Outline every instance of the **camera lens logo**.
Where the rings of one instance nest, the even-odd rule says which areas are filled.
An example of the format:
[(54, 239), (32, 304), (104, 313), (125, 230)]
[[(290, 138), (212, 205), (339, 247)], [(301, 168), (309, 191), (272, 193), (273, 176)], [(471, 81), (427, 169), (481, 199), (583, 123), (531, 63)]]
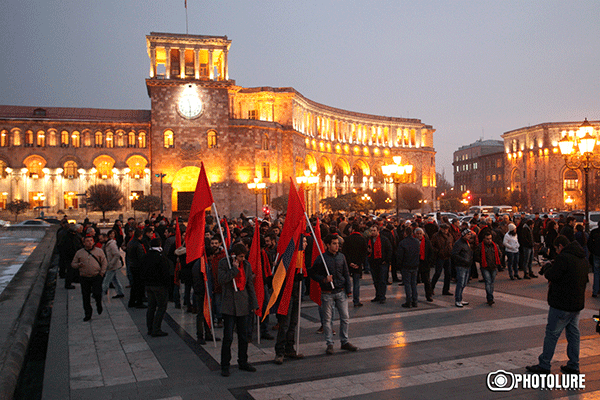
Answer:
[(514, 375), (510, 372), (502, 370), (497, 370), (499, 371), (492, 372), (487, 375), (487, 384), (488, 388), (492, 391), (509, 391), (513, 389), (514, 385)]

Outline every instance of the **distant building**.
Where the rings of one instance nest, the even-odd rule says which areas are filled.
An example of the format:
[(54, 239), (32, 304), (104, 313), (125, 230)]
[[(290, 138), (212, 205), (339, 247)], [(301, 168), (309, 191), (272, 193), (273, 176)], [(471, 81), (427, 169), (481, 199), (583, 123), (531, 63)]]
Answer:
[[(584, 180), (584, 173), (582, 169), (572, 170), (566, 167), (565, 161), (558, 148), (558, 142), (565, 135), (575, 135), (582, 122), (565, 122), (543, 123), (506, 132), (502, 135), (506, 157), (505, 170), (504, 174), (507, 187), (513, 192), (520, 192), (520, 196), (524, 205), (531, 210), (546, 211), (553, 209), (583, 209), (585, 205)], [(600, 197), (600, 169), (591, 169), (589, 173), (590, 209), (597, 208)], [(594, 128), (594, 135), (599, 138), (600, 121), (589, 121)]]
[(459, 148), (453, 155), (454, 185), (455, 189), (463, 193), (469, 190), (472, 196), (472, 204), (477, 204), (481, 198), (482, 204), (496, 203), (505, 195), (506, 189), (504, 182), (504, 145), (502, 141), (496, 140), (480, 140), (470, 144)]
[[(111, 110), (43, 107), (0, 106), (0, 209), (15, 198), (29, 201), (32, 207), (48, 207), (48, 213), (70, 210), (74, 213), (82, 207), (82, 197), (89, 186), (96, 183), (109, 182), (119, 186), (125, 195), (124, 212), (131, 212), (131, 200), (142, 195), (162, 195), (167, 215), (189, 211), (201, 164), (204, 163), (220, 213), (235, 217), (241, 213), (252, 214), (277, 196), (286, 195), (290, 180), (310, 174), (315, 182), (307, 187), (307, 208), (310, 213), (318, 211), (320, 199), (357, 190), (384, 189), (393, 197), (394, 184), (386, 181), (380, 166), (392, 163), (392, 157), (400, 155), (404, 164), (411, 163), (414, 168), (408, 184), (419, 188), (428, 202), (434, 200), (436, 183), (433, 127), (415, 119), (389, 117), (353, 112), (322, 105), (306, 98), (292, 88), (243, 88), (229, 78), (228, 56), (231, 43), (226, 36), (215, 36), (151, 33), (146, 39), (150, 70), (146, 85), (151, 102), (151, 110)], [(266, 188), (256, 193), (246, 185), (256, 180), (266, 184)]]

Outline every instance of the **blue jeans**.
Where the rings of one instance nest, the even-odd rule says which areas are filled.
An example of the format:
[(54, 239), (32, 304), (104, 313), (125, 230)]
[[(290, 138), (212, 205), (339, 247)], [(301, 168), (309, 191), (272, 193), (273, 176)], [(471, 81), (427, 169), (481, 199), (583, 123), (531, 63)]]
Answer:
[(525, 275), (529, 274), (530, 275), (534, 274), (533, 273), (532, 267), (533, 255), (533, 248), (523, 247), (523, 257), (524, 257), (522, 265), (523, 265), (523, 270)]
[(119, 270), (107, 270), (102, 284), (102, 294), (106, 294), (110, 284), (112, 282), (118, 295), (124, 295), (124, 293), (123, 288), (121, 284), (118, 280), (116, 274)]
[(506, 252), (507, 258), (507, 268), (508, 266), (509, 276), (512, 278), (518, 276), (518, 269), (519, 253)]
[(551, 364), (557, 342), (563, 330), (566, 330), (567, 348), (567, 355), (569, 359), (567, 366), (574, 369), (579, 370), (580, 337), (579, 324), (579, 312), (570, 312), (560, 310), (550, 307), (548, 315), (548, 320), (545, 335), (542, 354), (538, 358), (540, 367), (547, 369), (551, 369)]
[(417, 283), (417, 277), (418, 269), (411, 269), (403, 268), (401, 270), (406, 297), (406, 303), (410, 303), (414, 304), (418, 302)]
[(481, 267), (481, 271), (483, 278), (485, 281), (486, 298), (488, 302), (493, 300), (494, 299), (493, 294), (494, 286), (494, 282), (497, 272), (494, 268), (494, 270), (489, 270)]
[(470, 275), (471, 267), (456, 267), (457, 275), (457, 282), (455, 292), (455, 302), (462, 302), (462, 294), (463, 290), (467, 285)]
[(592, 294), (596, 295), (600, 294), (600, 256), (593, 255), (593, 281)]
[(328, 345), (333, 345), (333, 335), (332, 331), (333, 327), (333, 311), (335, 307), (340, 315), (340, 338), (342, 346), (348, 342), (348, 329), (349, 323), (348, 300), (346, 293), (342, 291), (338, 293), (322, 293), (321, 297), (323, 316), (323, 325), (326, 343)]
[(353, 284), (353, 294), (352, 292), (353, 298), (353, 302), (355, 305), (360, 303), (360, 284), (361, 274), (359, 273), (352, 273), (351, 276), (352, 276)]

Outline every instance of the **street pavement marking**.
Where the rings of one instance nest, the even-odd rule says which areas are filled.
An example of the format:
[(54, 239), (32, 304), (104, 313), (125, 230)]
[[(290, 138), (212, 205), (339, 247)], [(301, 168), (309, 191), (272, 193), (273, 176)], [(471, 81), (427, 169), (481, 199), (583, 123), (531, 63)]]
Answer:
[[(333, 399), (359, 395), (366, 395), (388, 390), (416, 386), (481, 375), (481, 384), (484, 385), (487, 374), (501, 369), (506, 370), (524, 369), (524, 365), (530, 365), (535, 363), (543, 347), (535, 347), (528, 349), (466, 358), (393, 369), (304, 382), (253, 389), (248, 392), (253, 399), (260, 400), (291, 399), (295, 400), (322, 399)], [(600, 355), (600, 337), (581, 342), (581, 357), (592, 357)], [(567, 360), (565, 343), (558, 343), (553, 361), (560, 362)], [(598, 398), (589, 393), (577, 398), (584, 399)]]
[[(103, 297), (104, 311), (102, 315), (97, 315), (95, 308), (95, 302), (92, 298), (94, 313), (91, 322), (83, 322), (84, 315), (80, 287), (68, 291), (68, 335), (70, 382), (71, 390), (115, 385), (166, 378), (167, 375), (130, 316), (124, 304), (117, 299)], [(61, 288), (57, 290), (66, 290)]]

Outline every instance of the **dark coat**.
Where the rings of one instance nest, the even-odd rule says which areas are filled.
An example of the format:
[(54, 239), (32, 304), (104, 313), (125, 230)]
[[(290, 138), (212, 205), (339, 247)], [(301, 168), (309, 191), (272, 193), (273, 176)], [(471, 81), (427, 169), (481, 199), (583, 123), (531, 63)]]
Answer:
[[(355, 232), (345, 238), (342, 248), (342, 252), (346, 259), (350, 273), (362, 273), (364, 262), (367, 256), (367, 242), (363, 235), (358, 232)], [(349, 264), (357, 264), (358, 268), (354, 269)]]
[(370, 241), (371, 248), (371, 252), (368, 256), (369, 262), (370, 265), (378, 263), (385, 263), (389, 264), (391, 261), (392, 254), (392, 249), (390, 241), (384, 236), (381, 233), (380, 235), (382, 258), (378, 259), (374, 259), (374, 248), (375, 242), (377, 238), (369, 237), (367, 240), (367, 248)]
[(462, 238), (455, 242), (452, 251), (451, 258), (453, 266), (458, 267), (467, 268), (471, 268), (473, 260), (473, 252), (469, 243)]
[[(352, 293), (352, 289), (347, 262), (345, 256), (339, 252), (334, 255), (326, 250), (323, 254), (329, 274), (333, 276), (334, 290), (340, 291), (345, 290), (346, 294)], [(322, 291), (325, 292), (331, 292), (332, 290), (331, 283), (327, 283), (323, 282), (328, 275), (321, 257), (318, 257), (311, 268), (307, 271), (309, 276), (314, 280), (319, 283)]]
[(147, 286), (155, 286), (168, 287), (170, 283), (170, 268), (168, 259), (164, 254), (156, 250), (151, 249), (146, 253), (142, 259), (142, 263), (140, 272), (140, 276), (143, 282)]
[(431, 239), (431, 243), (433, 247), (435, 258), (446, 260), (450, 258), (454, 242), (454, 238), (450, 233), (444, 234), (442, 230), (435, 233)]
[(592, 255), (600, 256), (600, 227), (596, 228), (591, 231), (588, 239), (587, 246)]
[(232, 264), (230, 269), (226, 257), (220, 260), (218, 267), (218, 282), (222, 285), (223, 291), (223, 295), (221, 308), (221, 312), (226, 315), (241, 316), (247, 315), (258, 308), (258, 303), (254, 288), (254, 276), (249, 262), (245, 259), (243, 266), (246, 279), (244, 290), (239, 290), (235, 291), (233, 283), (234, 278), (239, 273), (239, 269)]
[[(492, 244), (484, 246), (485, 250), (486, 269), (491, 271), (496, 270), (502, 266), (496, 263), (495, 251), (495, 247), (493, 243)], [(482, 245), (480, 244), (476, 249), (474, 253), (474, 260), (480, 264), (483, 269), (482, 254)], [(498, 256), (500, 259), (500, 248), (498, 248)]]
[(126, 260), (127, 264), (132, 272), (137, 272), (141, 270), (142, 259), (145, 255), (146, 251), (142, 243), (138, 239), (134, 238), (127, 244), (126, 255)]
[(397, 251), (397, 256), (398, 264), (399, 268), (404, 269), (417, 269), (420, 264), (420, 241), (413, 236), (409, 236), (404, 239), (399, 243)]
[(556, 257), (552, 264), (545, 268), (544, 275), (549, 282), (548, 297), (548, 304), (552, 307), (559, 310), (570, 312), (576, 312), (582, 310), (585, 305), (585, 290), (588, 279), (589, 264), (585, 257), (584, 249), (576, 242), (572, 242), (567, 246)]

